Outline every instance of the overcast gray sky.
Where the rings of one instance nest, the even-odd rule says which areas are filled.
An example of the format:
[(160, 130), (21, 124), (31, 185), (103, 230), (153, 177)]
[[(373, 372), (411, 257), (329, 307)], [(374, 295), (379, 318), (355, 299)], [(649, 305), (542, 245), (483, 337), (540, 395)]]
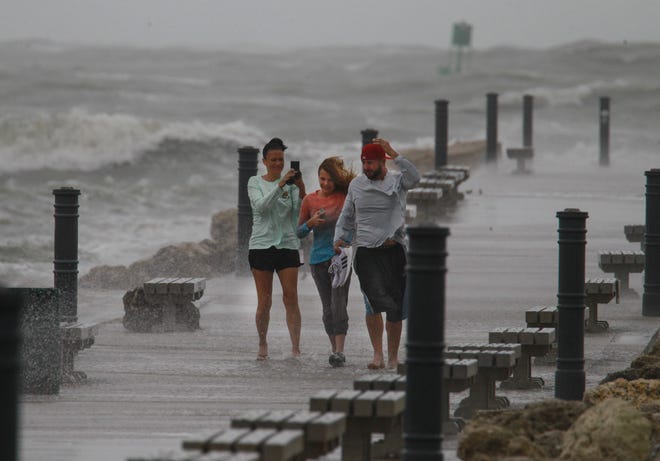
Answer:
[(57, 41), (93, 44), (125, 44), (143, 46), (164, 46), (177, 45), (225, 48), (241, 45), (292, 47), (330, 45), (413, 44), (444, 47), (449, 45), (452, 23), (464, 20), (473, 25), (473, 47), (480, 48), (508, 45), (542, 48), (583, 39), (595, 39), (610, 42), (660, 41), (660, 0), (468, 0), (452, 1), (430, 0), (198, 0), (1, 0), (0, 40), (23, 38), (45, 38)]

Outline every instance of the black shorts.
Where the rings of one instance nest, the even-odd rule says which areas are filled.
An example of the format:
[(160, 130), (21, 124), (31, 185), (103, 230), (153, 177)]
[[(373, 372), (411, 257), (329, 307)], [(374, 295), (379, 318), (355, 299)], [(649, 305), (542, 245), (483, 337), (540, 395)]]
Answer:
[(273, 272), (288, 268), (299, 267), (301, 264), (298, 250), (288, 249), (278, 249), (273, 246), (267, 249), (250, 249), (248, 255), (249, 264), (252, 269), (267, 271)]
[(404, 247), (398, 243), (391, 246), (374, 248), (358, 247), (355, 254), (354, 268), (359, 280), (361, 289), (374, 313), (385, 312), (387, 320), (391, 322), (397, 322), (405, 319), (404, 296), (406, 284), (406, 256)]

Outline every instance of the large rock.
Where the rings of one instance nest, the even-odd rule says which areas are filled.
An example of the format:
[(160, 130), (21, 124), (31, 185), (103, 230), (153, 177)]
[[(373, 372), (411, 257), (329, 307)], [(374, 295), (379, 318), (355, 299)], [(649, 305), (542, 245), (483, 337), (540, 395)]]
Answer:
[(132, 278), (131, 274), (126, 266), (113, 266), (104, 265), (94, 267), (86, 274), (79, 279), (79, 285), (81, 288), (102, 289), (126, 289), (133, 286)]
[(457, 450), (457, 454), (463, 461), (483, 461), (496, 460), (512, 457), (521, 457), (527, 459), (549, 459), (548, 454), (540, 447), (536, 445), (526, 437), (519, 435), (507, 428), (493, 424), (484, 423), (467, 430), (461, 441)]
[(651, 424), (643, 414), (627, 402), (620, 399), (609, 399), (589, 409), (580, 416), (572, 427), (565, 433), (562, 451), (559, 459), (563, 460), (586, 461), (618, 461), (647, 460), (650, 452)]
[[(454, 142), (448, 146), (447, 152), (448, 158), (447, 160), (449, 164), (458, 165), (463, 165), (471, 167), (475, 167), (483, 161), (486, 149), (486, 140), (476, 140), (474, 141), (462, 141)], [(413, 162), (420, 172), (425, 172), (435, 169), (435, 153), (434, 148), (410, 148), (402, 152), (409, 160)], [(497, 143), (497, 154), (501, 153), (501, 143)]]
[(237, 209), (233, 208), (228, 210), (221, 211), (213, 215), (211, 221), (210, 236), (214, 241), (221, 242), (227, 241), (235, 246), (237, 242), (237, 230), (238, 224)]
[(601, 381), (601, 384), (614, 381), (620, 378), (631, 381), (641, 379), (660, 380), (660, 339), (657, 332), (656, 333), (645, 349), (643, 354), (633, 360), (629, 368), (623, 370), (610, 373)]
[(480, 413), (467, 424), (464, 435), (460, 441), (457, 451), (458, 456), (465, 461), (474, 461), (518, 456), (534, 459), (549, 459), (559, 455), (561, 447), (563, 431), (567, 430), (586, 408), (583, 403), (557, 400), (547, 400), (528, 405), (522, 409), (510, 409)]
[(595, 405), (607, 400), (615, 398), (625, 400), (638, 409), (643, 405), (660, 400), (660, 380), (641, 379), (629, 381), (621, 378), (614, 381), (602, 384), (585, 392), (584, 401), (589, 405)]
[[(584, 402), (549, 400), (531, 404), (520, 410), (510, 409), (478, 413), (476, 417), (468, 423), (457, 450), (458, 457), (466, 461), (531, 461), (564, 459), (579, 461), (602, 460), (647, 460), (651, 447), (660, 446), (660, 379), (644, 379), (628, 380), (619, 378), (585, 391)], [(634, 359), (629, 370), (645, 370), (657, 365), (657, 359), (660, 355), (660, 329), (640, 356)], [(660, 459), (657, 454), (652, 460)]]
[(237, 240), (237, 209), (229, 209), (217, 213), (212, 217), (210, 232), (212, 239), (206, 239), (198, 243), (186, 242), (174, 245), (169, 245), (158, 250), (154, 256), (136, 262), (128, 266), (98, 266), (93, 268), (78, 281), (81, 288), (107, 289), (123, 289), (127, 290), (140, 286), (146, 281), (158, 277), (198, 277), (211, 278), (234, 271)]

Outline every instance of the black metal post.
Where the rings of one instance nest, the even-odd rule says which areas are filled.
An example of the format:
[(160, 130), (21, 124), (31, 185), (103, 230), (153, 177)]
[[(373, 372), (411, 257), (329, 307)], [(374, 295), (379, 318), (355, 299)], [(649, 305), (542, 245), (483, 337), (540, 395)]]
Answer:
[(610, 162), (609, 157), (610, 133), (610, 97), (600, 97), (599, 119), (600, 149), (599, 164), (605, 166), (609, 165)]
[(362, 146), (372, 143), (372, 140), (377, 137), (378, 137), (378, 131), (374, 129), (370, 128), (361, 131), (362, 139)]
[(435, 169), (438, 170), (442, 167), (446, 166), (448, 162), (448, 107), (449, 101), (445, 100), (435, 100)]
[(584, 328), (585, 292), (584, 282), (585, 276), (586, 223), (588, 213), (575, 209), (566, 209), (556, 213), (559, 219), (558, 238), (559, 250), (558, 279), (558, 313), (557, 336), (558, 351), (557, 366), (555, 377), (555, 398), (569, 400), (582, 400), (585, 388), (584, 355)]
[(0, 433), (0, 459), (4, 460), (13, 461), (17, 459), (18, 414), (19, 364), (19, 320), (21, 305), (20, 292), (0, 288), (0, 425), (3, 429)]
[(660, 316), (660, 169), (652, 169), (644, 172), (647, 179), (646, 188), (646, 219), (644, 239), (645, 264), (644, 275), (644, 289), (642, 309), (643, 316)]
[(487, 93), (487, 113), (486, 142), (486, 159), (489, 163), (497, 160), (497, 152), (498, 134), (497, 130), (498, 120), (497, 122), (498, 114), (498, 93)]
[(402, 459), (406, 461), (416, 461), (443, 460), (442, 443), (443, 439), (442, 424), (444, 414), (442, 392), (443, 385), (445, 309), (446, 240), (449, 233), (449, 228), (429, 227), (408, 227), (409, 243), (407, 273), (407, 289), (409, 297), (409, 311), (407, 341), (406, 378), (406, 407), (404, 415), (404, 443)]
[(242, 275), (249, 273), (248, 254), (249, 241), (252, 230), (252, 211), (248, 193), (247, 185), (249, 178), (257, 174), (257, 170), (259, 149), (249, 146), (243, 146), (238, 149), (239, 158), (238, 161), (238, 210), (237, 257), (235, 266), (237, 274)]
[(80, 190), (69, 187), (63, 187), (52, 191), (55, 197), (54, 207), (55, 211), (54, 216), (55, 220), (54, 231), (54, 288), (59, 289), (61, 295), (60, 320), (64, 322), (77, 322), (77, 290), (78, 268), (78, 210), (79, 206), (78, 199)]
[(534, 97), (531, 95), (524, 95), (523, 98), (523, 147), (533, 147), (533, 107)]

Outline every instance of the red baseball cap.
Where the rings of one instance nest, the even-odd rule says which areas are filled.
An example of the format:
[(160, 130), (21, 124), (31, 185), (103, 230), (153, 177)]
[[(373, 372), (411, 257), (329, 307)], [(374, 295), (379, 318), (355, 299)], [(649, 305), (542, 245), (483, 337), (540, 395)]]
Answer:
[(361, 161), (368, 160), (378, 160), (391, 159), (390, 155), (387, 155), (383, 147), (379, 144), (374, 143), (370, 143), (363, 146), (361, 156)]

